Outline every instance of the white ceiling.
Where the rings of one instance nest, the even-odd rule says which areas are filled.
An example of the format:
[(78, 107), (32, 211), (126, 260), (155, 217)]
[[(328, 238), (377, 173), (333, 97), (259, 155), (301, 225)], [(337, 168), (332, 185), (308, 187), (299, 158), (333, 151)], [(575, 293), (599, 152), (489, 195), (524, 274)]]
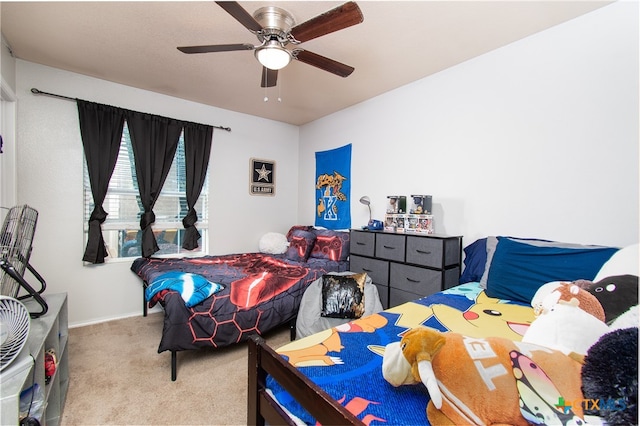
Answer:
[[(364, 15), (364, 23), (303, 43), (300, 47), (355, 67), (352, 76), (342, 78), (295, 60), (279, 73), (277, 88), (260, 88), (261, 67), (250, 50), (188, 55), (177, 50), (176, 46), (237, 43), (258, 44), (257, 38), (213, 1), (199, 2), (174, 1), (154, 2), (139, 1), (129, 2), (1, 2), (1, 30), (15, 57), (29, 61), (222, 108), (297, 125), (304, 124), (457, 64), (588, 12), (609, 3), (605, 1), (357, 1)], [(241, 5), (251, 14), (261, 6), (272, 5), (287, 9), (299, 24), (341, 4), (335, 1), (240, 1)]]

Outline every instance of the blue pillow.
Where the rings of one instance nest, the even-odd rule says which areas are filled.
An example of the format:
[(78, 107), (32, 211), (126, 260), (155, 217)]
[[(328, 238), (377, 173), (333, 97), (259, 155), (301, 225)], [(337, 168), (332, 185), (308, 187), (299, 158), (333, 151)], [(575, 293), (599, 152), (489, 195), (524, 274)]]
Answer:
[(478, 239), (478, 240), (464, 248), (465, 257), (464, 262), (465, 267), (460, 278), (459, 283), (462, 284), (470, 282), (480, 282), (481, 279), (484, 272), (487, 259), (487, 238)]
[(619, 249), (610, 247), (578, 245), (554, 242), (518, 240), (504, 237), (498, 237), (498, 243), (492, 258), (488, 276), (486, 294), (491, 297), (514, 300), (529, 303), (540, 286), (550, 281), (574, 281), (580, 279), (593, 280), (603, 264)]
[(155, 294), (163, 290), (173, 290), (179, 292), (184, 301), (186, 307), (192, 307), (200, 303), (212, 295), (224, 289), (223, 285), (216, 283), (212, 283), (202, 276), (197, 274), (175, 271), (171, 271), (160, 275), (153, 279), (145, 291), (147, 301), (151, 300)]

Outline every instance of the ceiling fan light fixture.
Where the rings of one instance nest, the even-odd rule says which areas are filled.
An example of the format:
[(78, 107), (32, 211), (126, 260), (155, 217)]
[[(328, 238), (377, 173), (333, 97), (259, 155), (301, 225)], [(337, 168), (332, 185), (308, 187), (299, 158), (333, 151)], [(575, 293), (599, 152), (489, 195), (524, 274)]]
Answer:
[(289, 51), (280, 45), (277, 40), (271, 40), (266, 42), (263, 46), (256, 48), (255, 55), (259, 62), (265, 67), (272, 70), (278, 70), (284, 68), (291, 60), (291, 55)]

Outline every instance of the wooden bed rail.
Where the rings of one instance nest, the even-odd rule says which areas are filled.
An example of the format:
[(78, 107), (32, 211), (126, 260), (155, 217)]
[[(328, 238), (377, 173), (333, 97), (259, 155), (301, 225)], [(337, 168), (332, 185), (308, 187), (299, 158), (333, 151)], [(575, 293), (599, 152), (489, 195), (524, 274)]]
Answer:
[(336, 401), (266, 344), (260, 336), (254, 335), (248, 341), (248, 415), (247, 424), (263, 426), (267, 424), (272, 425), (292, 425), (296, 424), (266, 390), (266, 381), (267, 375), (271, 376), (309, 412), (322, 425), (365, 425), (357, 417)]

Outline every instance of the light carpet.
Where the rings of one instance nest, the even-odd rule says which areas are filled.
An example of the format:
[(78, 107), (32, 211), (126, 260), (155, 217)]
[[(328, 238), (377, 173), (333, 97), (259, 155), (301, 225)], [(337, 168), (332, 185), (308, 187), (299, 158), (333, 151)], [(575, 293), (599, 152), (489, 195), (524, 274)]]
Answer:
[[(145, 317), (135, 317), (70, 329), (68, 346), (70, 384), (61, 422), (61, 426), (82, 425), (245, 425), (247, 417), (247, 344), (243, 343), (227, 348), (178, 352), (177, 381), (170, 381), (170, 352), (157, 353), (163, 325), (163, 313), (155, 313)], [(284, 326), (263, 336), (272, 347), (278, 347), (289, 341), (289, 327)]]

